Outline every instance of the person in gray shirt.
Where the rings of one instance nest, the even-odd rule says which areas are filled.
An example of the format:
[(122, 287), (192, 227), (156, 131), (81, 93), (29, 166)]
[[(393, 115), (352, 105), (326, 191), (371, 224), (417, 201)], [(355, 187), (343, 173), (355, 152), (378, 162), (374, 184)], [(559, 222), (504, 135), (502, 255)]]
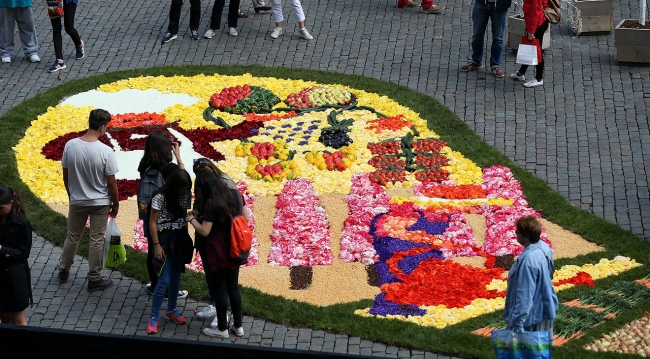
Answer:
[(69, 209), (67, 225), (67, 234), (62, 254), (57, 266), (59, 279), (62, 283), (68, 280), (70, 269), (88, 218), (90, 216), (90, 225), (89, 232), (90, 240), (88, 261), (89, 265), (88, 274), (88, 291), (92, 292), (105, 289), (112, 285), (112, 280), (101, 277), (104, 242), (108, 216), (116, 217), (119, 209), (118, 191), (115, 175), (118, 171), (117, 163), (113, 149), (98, 140), (106, 131), (112, 116), (107, 111), (100, 109), (90, 111), (89, 120), (89, 127), (86, 133), (81, 137), (68, 141), (65, 146), (62, 159), (63, 175), (63, 180), (69, 199)]

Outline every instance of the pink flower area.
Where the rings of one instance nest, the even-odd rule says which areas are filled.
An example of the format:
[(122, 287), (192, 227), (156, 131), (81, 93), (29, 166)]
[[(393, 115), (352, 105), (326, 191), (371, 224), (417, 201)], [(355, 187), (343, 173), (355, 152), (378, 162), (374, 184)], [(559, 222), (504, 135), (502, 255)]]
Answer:
[(448, 222), (450, 224), (443, 234), (441, 238), (444, 241), (448, 241), (459, 246), (452, 251), (450, 257), (472, 257), (477, 255), (475, 249), (477, 245), (477, 241), (472, 229), (468, 224), (464, 213), (460, 212), (450, 214)]
[(344, 223), (344, 227), (341, 234), (341, 245), (340, 258), (345, 262), (359, 262), (366, 265), (372, 264), (380, 260), (373, 245), (373, 238), (369, 233), (371, 220), (376, 214), (386, 212), (390, 199), (382, 186), (371, 182), (367, 173), (360, 173), (353, 176), (350, 193), (344, 197), (349, 209), (348, 216)]
[(136, 225), (134, 229), (133, 242), (133, 247), (135, 250), (139, 250), (143, 252), (148, 252), (148, 245), (147, 240), (143, 232), (143, 220), (138, 218)]
[(240, 180), (237, 185), (239, 192), (243, 195), (246, 205), (245, 209), (248, 213), (249, 219), (249, 225), (253, 233), (252, 244), (247, 264), (243, 266), (251, 266), (257, 264), (259, 261), (259, 250), (258, 252), (259, 241), (255, 234), (255, 220), (254, 216), (253, 207), (255, 200), (255, 195), (246, 192), (248, 187), (246, 183)]
[[(513, 206), (481, 206), (487, 224), (486, 240), (481, 249), (490, 255), (499, 256), (511, 254), (517, 256), (523, 251), (523, 247), (516, 241), (515, 226), (516, 220), (522, 216), (531, 215), (541, 219), (541, 215), (528, 205), (520, 183), (515, 179), (510, 169), (504, 166), (498, 165), (483, 169), (484, 181), (482, 185), (489, 198), (505, 198), (514, 200)], [(544, 227), (540, 238), (551, 247)]]
[(273, 220), (273, 229), (270, 236), (272, 242), (268, 260), (271, 265), (291, 266), (302, 266), (331, 265), (333, 260), (331, 249), (329, 224), (327, 220), (325, 210), (320, 204), (318, 196), (309, 180), (304, 178), (288, 181), (279, 195), (276, 203), (277, 211)]

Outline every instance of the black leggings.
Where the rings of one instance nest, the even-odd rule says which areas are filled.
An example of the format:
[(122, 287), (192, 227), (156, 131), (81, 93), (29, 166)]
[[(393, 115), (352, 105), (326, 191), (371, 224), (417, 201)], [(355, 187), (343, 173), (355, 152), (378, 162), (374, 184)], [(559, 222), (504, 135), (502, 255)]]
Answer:
[(220, 269), (212, 272), (211, 277), (216, 293), (216, 307), (218, 322), (218, 326), (219, 330), (226, 330), (228, 321), (227, 314), (228, 301), (230, 301), (234, 323), (232, 324), (236, 327), (242, 327), (242, 301), (238, 283), (239, 268), (234, 269)]
[[(64, 6), (64, 14), (63, 19), (65, 32), (69, 35), (77, 47), (81, 45), (81, 40), (77, 30), (74, 28), (74, 22), (77, 4), (75, 3), (66, 3)], [(63, 59), (62, 42), (62, 27), (61, 18), (51, 19), (53, 31), (53, 39), (56, 59)]]
[[(549, 24), (548, 20), (545, 20), (544, 23), (537, 28), (533, 36), (539, 41), (541, 47), (543, 41), (543, 37), (548, 28)], [(543, 77), (544, 67), (544, 61), (543, 57), (542, 57), (535, 69), (535, 77), (538, 81), (542, 81)], [(519, 70), (519, 74), (524, 75), (528, 68), (528, 65), (521, 65)]]
[[(220, 29), (220, 25), (223, 9), (225, 5), (225, 0), (216, 0), (213, 7), (212, 12), (210, 24), (210, 28), (214, 30)], [(231, 0), (229, 6), (228, 16), (227, 20), (228, 24), (228, 27), (237, 28), (240, 0)]]

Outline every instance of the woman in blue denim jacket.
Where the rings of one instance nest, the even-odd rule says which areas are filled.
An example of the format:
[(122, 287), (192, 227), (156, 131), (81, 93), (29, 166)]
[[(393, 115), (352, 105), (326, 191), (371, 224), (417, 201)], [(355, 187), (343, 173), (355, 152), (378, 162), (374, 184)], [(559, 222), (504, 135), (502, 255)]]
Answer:
[(525, 248), (513, 265), (509, 272), (504, 317), (509, 329), (516, 331), (548, 331), (552, 341), (553, 333), (552, 325), (558, 308), (558, 300), (552, 282), (552, 278), (554, 270), (553, 253), (549, 246), (540, 239), (542, 224), (533, 216), (525, 216), (518, 219), (516, 223), (516, 229), (517, 241)]

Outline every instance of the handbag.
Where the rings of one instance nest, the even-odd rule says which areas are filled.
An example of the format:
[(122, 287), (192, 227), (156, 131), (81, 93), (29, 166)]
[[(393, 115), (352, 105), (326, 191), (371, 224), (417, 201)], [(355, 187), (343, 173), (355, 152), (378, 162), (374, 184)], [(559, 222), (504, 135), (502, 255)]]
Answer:
[(528, 40), (527, 36), (522, 36), (521, 42), (519, 45), (517, 54), (516, 63), (524, 65), (537, 65), (541, 59), (541, 47), (539, 43), (538, 39), (534, 38), (532, 41)]
[(551, 354), (550, 350), (551, 344), (548, 331), (530, 332), (525, 331), (517, 332), (509, 330), (492, 330), (491, 336), (495, 353), (497, 359), (522, 359), (526, 358), (547, 359), (551, 359)]
[(163, 249), (166, 255), (172, 254), (178, 257), (181, 263), (187, 264), (192, 262), (194, 251), (194, 244), (187, 230), (187, 227), (183, 227), (182, 229), (174, 230), (170, 228), (168, 229), (163, 229), (159, 231), (158, 238), (159, 242)]
[(64, 16), (63, 4), (63, 0), (58, 0), (60, 1), (53, 0), (55, 1), (47, 1), (47, 6), (48, 14), (49, 18), (54, 19), (59, 18)]
[(542, 9), (546, 18), (550, 24), (557, 24), (561, 21), (562, 17), (559, 0), (548, 0), (548, 5), (545, 9), (542, 4)]

